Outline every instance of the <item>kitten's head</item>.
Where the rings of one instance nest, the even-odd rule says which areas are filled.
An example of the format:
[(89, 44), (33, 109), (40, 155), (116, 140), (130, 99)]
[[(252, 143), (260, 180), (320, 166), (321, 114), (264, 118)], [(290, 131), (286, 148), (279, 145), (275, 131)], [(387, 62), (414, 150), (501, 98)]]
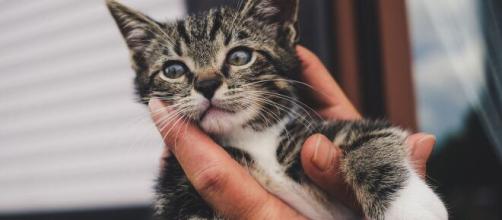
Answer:
[(295, 90), (293, 80), (297, 80), (299, 65), (294, 48), (298, 38), (297, 22), (298, 12), (298, 0), (241, 0), (240, 8), (236, 9), (224, 7), (193, 15), (179, 21), (162, 23), (114, 1), (107, 1), (108, 6), (120, 29), (131, 51), (133, 66), (136, 72), (136, 87), (142, 101), (147, 103), (150, 98), (157, 97), (166, 102), (181, 116), (198, 122), (205, 131), (212, 133), (225, 133), (239, 126), (248, 126), (259, 129), (278, 122), (294, 105)]

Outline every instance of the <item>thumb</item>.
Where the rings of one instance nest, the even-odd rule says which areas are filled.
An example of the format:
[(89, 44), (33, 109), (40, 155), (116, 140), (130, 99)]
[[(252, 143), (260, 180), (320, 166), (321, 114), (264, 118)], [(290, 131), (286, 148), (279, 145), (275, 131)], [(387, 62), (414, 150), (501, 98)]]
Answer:
[(408, 146), (410, 150), (410, 156), (414, 167), (421, 177), (425, 179), (426, 173), (426, 168), (427, 162), (433, 150), (435, 143), (436, 145), (436, 140), (435, 136), (428, 134), (423, 133), (419, 133), (410, 136), (407, 141)]
[(316, 134), (307, 139), (302, 148), (301, 157), (302, 165), (306, 173), (313, 182), (314, 182), (322, 189), (338, 199), (342, 202), (355, 210), (360, 210), (354, 197), (353, 191), (346, 184), (340, 167), (341, 163), (342, 150), (336, 146), (326, 137), (320, 134)]

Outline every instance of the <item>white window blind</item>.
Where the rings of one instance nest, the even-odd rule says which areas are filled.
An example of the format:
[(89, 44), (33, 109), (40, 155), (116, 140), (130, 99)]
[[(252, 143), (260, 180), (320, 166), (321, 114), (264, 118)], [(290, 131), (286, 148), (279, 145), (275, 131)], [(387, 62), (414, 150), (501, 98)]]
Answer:
[[(0, 0), (0, 214), (21, 212), (110, 207), (147, 204), (151, 202), (153, 181), (156, 175), (162, 147), (161, 139), (149, 117), (146, 107), (134, 102), (132, 79), (134, 74), (130, 67), (128, 51), (116, 26), (105, 6), (104, 0)], [(182, 0), (125, 0), (121, 2), (138, 9), (160, 20), (165, 20), (183, 16), (186, 10)]]

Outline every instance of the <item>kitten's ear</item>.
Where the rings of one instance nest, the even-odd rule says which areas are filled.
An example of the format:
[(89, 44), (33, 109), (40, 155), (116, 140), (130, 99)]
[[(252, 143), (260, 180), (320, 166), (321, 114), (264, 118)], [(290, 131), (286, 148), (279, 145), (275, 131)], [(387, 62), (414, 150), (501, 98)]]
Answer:
[(116, 22), (130, 49), (135, 52), (139, 52), (144, 50), (149, 44), (149, 42), (157, 36), (162, 34), (161, 24), (152, 19), (145, 15), (139, 12), (129, 8), (113, 0), (107, 0), (106, 3), (109, 10)]
[(244, 0), (245, 3), (241, 9), (241, 14), (245, 17), (250, 17), (252, 16), (265, 21), (272, 24), (278, 24), (288, 32), (288, 36), (291, 43), (297, 43), (299, 37), (298, 34), (299, 32), (297, 22), (298, 24), (299, 4), (299, 0)]

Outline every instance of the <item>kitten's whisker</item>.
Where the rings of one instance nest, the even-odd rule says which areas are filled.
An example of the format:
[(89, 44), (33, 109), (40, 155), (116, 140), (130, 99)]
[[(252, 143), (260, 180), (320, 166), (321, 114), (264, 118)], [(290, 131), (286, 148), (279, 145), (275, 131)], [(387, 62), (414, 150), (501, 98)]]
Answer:
[[(321, 119), (323, 118), (321, 116), (316, 111), (306, 104), (298, 100), (293, 99), (290, 97), (284, 95), (272, 93), (265, 91), (255, 91), (258, 92), (267, 92), (267, 94), (271, 94), (283, 96), (285, 98), (291, 99), (303, 106), (308, 108), (309, 109)], [(243, 85), (243, 87), (245, 87), (254, 84), (262, 83), (267, 82), (272, 82), (276, 80), (262, 80), (260, 81), (259, 81)], [(278, 79), (278, 80), (294, 82), (295, 83), (302, 83), (303, 85), (307, 85), (311, 88), (313, 89), (313, 87), (305, 83), (297, 81), (292, 80)], [(246, 90), (244, 89), (241, 91), (245, 92)]]
[[(265, 98), (255, 96), (250, 94), (250, 97), (245, 97), (245, 99), (255, 102), (261, 103), (265, 103), (274, 107), (281, 111), (281, 110), (287, 113), (295, 114), (303, 125), (305, 127), (309, 130), (312, 125), (312, 123), (306, 120), (305, 116), (299, 115), (299, 113), (292, 111), (287, 107), (283, 105), (272, 101), (268, 99), (263, 99)], [(280, 121), (279, 117), (277, 116), (275, 117), (277, 121)], [(271, 113), (273, 112), (269, 112), (267, 113)]]
[(288, 107), (273, 101), (272, 100), (257, 96), (256, 94), (250, 94), (250, 97), (244, 97), (242, 98), (247, 99), (253, 101), (260, 101), (264, 102), (269, 105), (285, 112), (289, 112), (290, 111), (288, 108)]
[(281, 94), (277, 94), (268, 92), (260, 91), (256, 91), (264, 95), (268, 95), (279, 98), (284, 99), (296, 104), (297, 105), (307, 114), (313, 114), (318, 118), (316, 119), (322, 120), (322, 116), (319, 115), (317, 111), (311, 108), (311, 107), (304, 103), (298, 100)]
[(161, 132), (165, 130), (168, 125), (173, 121), (177, 119), (176, 118), (180, 116), (180, 113), (176, 112), (173, 112), (173, 113), (169, 115), (164, 118), (163, 119), (163, 120), (158, 122), (158, 126), (161, 128), (159, 129)]
[[(234, 32), (236, 27), (238, 27), (235, 24), (238, 19), (239, 17), (240, 19), (241, 13), (239, 12), (237, 12), (234, 17), (230, 27), (231, 29), (231, 33), (233, 33)], [(241, 8), (244, 1), (245, 0), (241, 0), (238, 2), (237, 9), (240, 9)]]
[[(253, 82), (245, 84), (242, 85), (242, 86), (259, 84), (260, 83), (270, 82), (283, 81), (295, 84), (299, 84), (307, 87), (319, 93), (323, 94), (325, 93), (317, 89), (311, 85), (301, 81), (288, 79), (280, 78), (277, 79), (265, 79), (258, 81)], [(329, 95), (324, 94), (327, 96)]]
[[(265, 114), (265, 112), (258, 110), (253, 105), (252, 109), (257, 115), (257, 116), (261, 118), (265, 121), (266, 125), (268, 122), (270, 126), (271, 125), (274, 124), (270, 122), (268, 118)], [(285, 130), (286, 138), (289, 140), (287, 141), (291, 141), (291, 136), (288, 130), (284, 124), (283, 127), (282, 125), (284, 132)], [(279, 116), (276, 116), (275, 113), (269, 112), (267, 112), (272, 114), (271, 117), (273, 117), (276, 121), (280, 121), (280, 120)], [(255, 100), (255, 102), (259, 103), (260, 102)]]
[[(268, 117), (264, 114), (265, 113), (256, 108), (256, 106), (252, 106), (251, 108), (250, 106), (250, 110), (254, 112), (255, 113), (257, 117), (261, 118), (265, 123), (265, 126), (269, 126), (275, 124), (273, 123), (272, 123)], [(275, 116), (270, 116), (273, 118), (278, 121), (279, 121), (279, 119), (274, 117)], [(255, 102), (257, 103), (256, 100)]]
[(182, 105), (180, 104), (175, 104), (173, 105), (166, 106), (164, 107), (159, 109), (152, 112), (151, 113), (152, 116), (156, 116), (163, 113), (168, 109), (173, 109), (180, 108), (178, 107)]
[(268, 100), (265, 101), (267, 101), (269, 105), (275, 105), (274, 107), (282, 109), (283, 111), (293, 115), (297, 117), (297, 120), (303, 124), (303, 126), (310, 130), (310, 128), (312, 125), (314, 120), (311, 117), (310, 119), (312, 120), (306, 120), (306, 116), (309, 114), (301, 115), (296, 111), (292, 111), (288, 108), (287, 107), (272, 101)]
[(299, 80), (284, 79), (280, 78), (282, 79), (270, 79), (262, 80), (245, 84), (241, 85), (241, 86), (245, 87), (246, 86), (260, 84), (258, 83), (272, 82), (281, 81), (304, 86), (310, 89), (314, 92), (325, 97), (330, 97), (329, 95), (322, 91), (318, 89), (317, 89), (311, 85), (304, 82), (298, 81)]
[[(182, 122), (183, 124), (184, 122), (184, 126), (182, 127), (184, 127), (185, 131), (184, 133), (186, 136), (186, 131), (188, 128), (188, 119), (183, 117)], [(183, 128), (181, 127), (179, 127), (176, 133), (175, 138), (175, 147), (177, 146), (177, 142), (179, 137), (179, 133)], [(191, 116), (191, 113), (190, 114)]]
[[(309, 106), (305, 104), (298, 100), (296, 100), (284, 95), (272, 93), (264, 91), (248, 91), (256, 94), (259, 95), (267, 96), (267, 95), (281, 99), (289, 102), (295, 105), (300, 108), (300, 110), (304, 111), (306, 114), (310, 116), (312, 120), (316, 120), (313, 118), (312, 117), (312, 113), (316, 116), (318, 120), (322, 120), (322, 117), (313, 109)], [(307, 107), (308, 109), (304, 108)]]
[(175, 124), (172, 124), (171, 128), (164, 134), (163, 139), (165, 141), (167, 137), (167, 135), (168, 137), (173, 128), (174, 129), (179, 122), (184, 119), (184, 115), (179, 112), (178, 111), (177, 117), (178, 117), (174, 123)]
[[(165, 128), (166, 125), (167, 127), (168, 122), (174, 118), (172, 117), (176, 117), (183, 113), (184, 109), (185, 108), (178, 108), (178, 109), (171, 112), (167, 115), (166, 116), (167, 119), (164, 119), (164, 121), (159, 121), (159, 125), (162, 125), (161, 128), (160, 129), (162, 132)], [(163, 125), (161, 124), (165, 124)]]

